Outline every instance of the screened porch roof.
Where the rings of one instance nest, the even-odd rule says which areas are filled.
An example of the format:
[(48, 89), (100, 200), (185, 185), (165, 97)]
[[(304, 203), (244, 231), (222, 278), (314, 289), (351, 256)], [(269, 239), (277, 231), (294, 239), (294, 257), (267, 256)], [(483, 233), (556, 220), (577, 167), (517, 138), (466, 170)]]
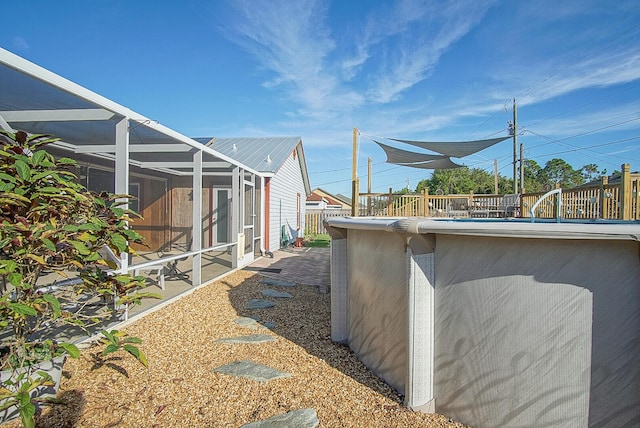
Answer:
[(116, 124), (128, 118), (129, 144), (129, 164), (145, 169), (154, 170), (174, 175), (193, 175), (194, 154), (198, 151), (203, 151), (202, 166), (202, 175), (217, 175), (229, 173), (237, 166), (253, 174), (267, 176), (272, 174), (257, 171), (192, 139), (68, 80), (6, 50), (0, 48), (0, 129), (9, 127), (31, 133), (48, 134), (62, 139), (56, 146), (74, 153), (115, 160), (116, 146)]

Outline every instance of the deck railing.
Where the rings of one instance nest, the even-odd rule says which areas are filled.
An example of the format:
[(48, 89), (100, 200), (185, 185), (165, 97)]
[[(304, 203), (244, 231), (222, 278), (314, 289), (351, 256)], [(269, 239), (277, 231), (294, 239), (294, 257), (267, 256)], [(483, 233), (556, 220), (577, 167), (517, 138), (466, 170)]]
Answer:
[[(387, 193), (370, 193), (360, 194), (358, 200), (358, 216), (391, 217), (515, 217), (531, 218), (530, 210), (545, 192), (527, 193), (520, 195), (478, 194), (464, 194), (432, 195), (425, 191), (419, 194), (396, 195), (391, 190)], [(562, 189), (562, 193), (551, 195), (538, 205), (534, 214), (535, 218), (546, 219), (556, 219), (559, 211), (560, 219), (591, 220), (599, 219), (612, 220), (640, 220), (640, 173), (631, 173), (629, 164), (623, 164), (621, 170), (621, 174), (611, 183), (608, 177), (603, 177), (600, 182), (571, 189)], [(332, 216), (351, 216), (351, 210), (329, 210), (307, 210), (306, 223), (307, 233), (325, 233), (323, 219)]]
[[(558, 203), (560, 203), (560, 213), (562, 219), (580, 219), (591, 220), (595, 219), (616, 220), (640, 220), (640, 174), (630, 173), (628, 164), (624, 164), (620, 177), (610, 184), (608, 177), (603, 177), (599, 183), (586, 185), (571, 189), (562, 189), (561, 197), (556, 195), (538, 206), (535, 213), (535, 218), (555, 218)], [(522, 196), (521, 200), (523, 217), (530, 217), (530, 209), (544, 193), (528, 193)]]

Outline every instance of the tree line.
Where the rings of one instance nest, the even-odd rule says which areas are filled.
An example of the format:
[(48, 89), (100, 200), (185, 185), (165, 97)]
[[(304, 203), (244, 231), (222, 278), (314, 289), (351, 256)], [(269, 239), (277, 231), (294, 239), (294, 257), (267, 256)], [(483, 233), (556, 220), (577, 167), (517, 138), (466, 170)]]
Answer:
[[(535, 160), (524, 160), (524, 186), (527, 193), (541, 192), (559, 186), (563, 188), (572, 188), (593, 181), (607, 174), (606, 170), (599, 170), (597, 164), (589, 164), (576, 169), (562, 159), (555, 158), (546, 162), (543, 168)], [(494, 175), (482, 169), (463, 167), (462, 168), (435, 170), (430, 178), (421, 180), (417, 185), (415, 191), (419, 193), (427, 188), (432, 195), (441, 189), (444, 194), (491, 194), (495, 193)], [(498, 194), (513, 193), (513, 179), (498, 174)], [(402, 194), (411, 192), (406, 188), (394, 193)]]

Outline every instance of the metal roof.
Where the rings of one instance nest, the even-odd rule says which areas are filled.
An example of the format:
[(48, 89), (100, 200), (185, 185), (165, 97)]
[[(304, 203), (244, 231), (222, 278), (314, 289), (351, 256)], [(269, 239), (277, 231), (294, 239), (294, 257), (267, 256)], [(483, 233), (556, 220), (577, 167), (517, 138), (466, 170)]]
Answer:
[(275, 174), (280, 169), (292, 152), (296, 151), (300, 164), (307, 195), (311, 193), (302, 144), (302, 139), (298, 136), (283, 136), (279, 137), (256, 137), (222, 138), (211, 137), (194, 139), (222, 154), (254, 169), (264, 175)]
[(219, 152), (258, 171), (274, 173), (282, 166), (291, 153), (301, 141), (300, 137), (297, 136), (293, 137), (267, 137), (253, 138), (249, 137), (237, 138), (193, 138), (218, 152)]
[(114, 160), (116, 149), (116, 124), (126, 118), (129, 135), (129, 163), (138, 167), (176, 175), (189, 175), (193, 173), (194, 153), (203, 151), (202, 174), (228, 174), (237, 166), (256, 174), (254, 169), (232, 158), (222, 154), (152, 120), (5, 50), (0, 48), (0, 127), (23, 130), (30, 133), (49, 134), (63, 140), (55, 145), (60, 148), (74, 153), (90, 155), (99, 158)]

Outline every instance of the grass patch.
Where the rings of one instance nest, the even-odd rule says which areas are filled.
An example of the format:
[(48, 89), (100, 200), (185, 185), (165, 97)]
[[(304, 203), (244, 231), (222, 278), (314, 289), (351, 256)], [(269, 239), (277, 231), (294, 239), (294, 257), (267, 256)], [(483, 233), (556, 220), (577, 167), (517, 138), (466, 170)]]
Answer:
[(330, 247), (331, 237), (327, 234), (319, 234), (315, 235), (308, 235), (304, 242), (304, 246), (309, 247), (321, 247), (326, 248)]

